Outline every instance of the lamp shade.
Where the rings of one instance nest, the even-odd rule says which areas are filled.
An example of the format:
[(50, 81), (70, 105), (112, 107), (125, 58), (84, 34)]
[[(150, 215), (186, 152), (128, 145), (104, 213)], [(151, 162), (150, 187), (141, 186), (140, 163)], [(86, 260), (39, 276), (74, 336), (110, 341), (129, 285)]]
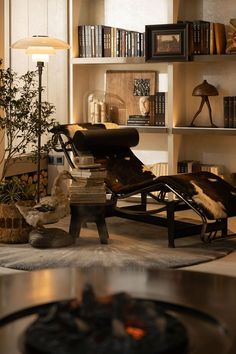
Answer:
[(218, 91), (215, 86), (212, 85), (207, 82), (207, 80), (204, 80), (202, 83), (194, 88), (192, 94), (194, 96), (216, 96), (218, 95)]
[(34, 47), (42, 47), (46, 50), (47, 46), (56, 49), (69, 49), (70, 45), (64, 41), (56, 38), (41, 35), (37, 35), (37, 36), (28, 37), (28, 38), (21, 39), (17, 41), (11, 45), (11, 48), (18, 49), (25, 49), (27, 50), (30, 46), (31, 50)]

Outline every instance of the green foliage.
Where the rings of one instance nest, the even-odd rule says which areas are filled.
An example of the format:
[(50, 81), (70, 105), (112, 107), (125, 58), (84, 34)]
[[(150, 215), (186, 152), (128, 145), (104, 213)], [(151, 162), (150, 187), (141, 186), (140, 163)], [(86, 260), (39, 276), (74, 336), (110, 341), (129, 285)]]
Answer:
[(30, 185), (16, 177), (12, 177), (11, 179), (5, 179), (4, 181), (0, 182), (0, 203), (5, 203), (10, 204), (20, 200), (28, 200), (32, 199), (33, 201), (35, 194), (35, 188), (33, 184)]
[(0, 130), (5, 130), (5, 154), (0, 162), (3, 166), (2, 181), (6, 175), (10, 162), (13, 158), (30, 151), (35, 162), (37, 162), (37, 137), (39, 133), (42, 137), (42, 144), (40, 153), (48, 153), (53, 147), (53, 143), (48, 136), (50, 131), (56, 124), (55, 119), (51, 117), (55, 111), (55, 106), (48, 102), (43, 101), (41, 105), (41, 119), (39, 123), (38, 110), (39, 106), (38, 97), (38, 75), (37, 71), (29, 71), (25, 74), (20, 76), (10, 68), (2, 69), (2, 61), (0, 58)]

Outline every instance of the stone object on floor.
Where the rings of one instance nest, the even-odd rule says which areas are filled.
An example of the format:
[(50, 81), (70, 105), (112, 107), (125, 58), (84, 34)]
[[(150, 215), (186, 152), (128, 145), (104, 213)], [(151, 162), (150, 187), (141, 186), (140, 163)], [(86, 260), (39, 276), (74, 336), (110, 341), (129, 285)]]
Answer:
[(40, 229), (32, 230), (29, 235), (29, 241), (30, 245), (36, 248), (57, 248), (69, 246), (73, 244), (74, 242), (72, 236), (67, 232), (66, 231), (59, 228), (42, 228)]

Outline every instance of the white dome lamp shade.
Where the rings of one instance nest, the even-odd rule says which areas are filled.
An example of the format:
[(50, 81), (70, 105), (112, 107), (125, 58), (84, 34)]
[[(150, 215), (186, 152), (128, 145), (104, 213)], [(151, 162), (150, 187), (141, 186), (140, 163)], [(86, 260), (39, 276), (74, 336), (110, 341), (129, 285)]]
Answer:
[(38, 140), (37, 155), (37, 188), (36, 192), (37, 202), (39, 202), (40, 198), (40, 177), (41, 141), (41, 119), (42, 87), (42, 72), (44, 63), (49, 61), (49, 55), (55, 55), (56, 50), (65, 50), (70, 48), (70, 45), (64, 41), (59, 39), (42, 35), (36, 35), (28, 38), (21, 39), (12, 44), (10, 48), (17, 49), (25, 49), (27, 54), (32, 56), (32, 61), (37, 62), (38, 71), (39, 79), (39, 85), (38, 90), (39, 94), (38, 103), (39, 101), (38, 114), (38, 129), (37, 136)]

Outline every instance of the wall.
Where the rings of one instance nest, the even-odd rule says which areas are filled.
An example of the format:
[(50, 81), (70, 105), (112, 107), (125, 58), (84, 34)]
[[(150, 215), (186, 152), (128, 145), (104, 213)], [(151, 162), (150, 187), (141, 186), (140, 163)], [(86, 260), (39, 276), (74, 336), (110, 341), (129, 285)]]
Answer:
[[(4, 58), (4, 0), (0, 0), (0, 58)], [(0, 161), (2, 160), (4, 151), (4, 136), (2, 131), (0, 131)], [(2, 166), (0, 163), (0, 176), (2, 172)]]
[[(5, 40), (8, 45), (5, 54), (6, 61), (17, 73), (22, 74), (29, 70), (36, 70), (36, 63), (32, 62), (30, 57), (25, 54), (25, 50), (10, 49), (11, 44), (18, 40), (35, 35), (46, 35), (64, 40), (68, 43), (68, 0), (5, 0), (5, 4), (8, 14), (5, 18), (6, 23), (8, 23), (5, 36)], [(60, 123), (67, 123), (69, 110), (68, 103), (68, 61), (69, 55), (67, 50), (57, 50), (55, 56), (51, 56), (48, 64), (45, 64), (43, 71), (43, 85), (45, 89), (42, 99), (52, 103), (56, 106), (55, 119)], [(57, 173), (65, 166), (49, 166), (49, 193), (50, 191), (52, 182)]]
[[(66, 41), (68, 36), (67, 31), (67, 0), (9, 0), (10, 16), (11, 22), (9, 32), (9, 41), (10, 45), (16, 41), (23, 38), (39, 34), (46, 35), (59, 38)], [(58, 50), (55, 56), (51, 56), (49, 62), (45, 67), (43, 73), (43, 84), (46, 89), (46, 95), (45, 99), (56, 105), (56, 118), (59, 123), (68, 122), (68, 98), (67, 75), (67, 61), (68, 55), (67, 51)], [(14, 70), (19, 73), (25, 73), (27, 70), (36, 70), (36, 64), (31, 62), (31, 58), (26, 55), (24, 50), (9, 49), (9, 62)]]

